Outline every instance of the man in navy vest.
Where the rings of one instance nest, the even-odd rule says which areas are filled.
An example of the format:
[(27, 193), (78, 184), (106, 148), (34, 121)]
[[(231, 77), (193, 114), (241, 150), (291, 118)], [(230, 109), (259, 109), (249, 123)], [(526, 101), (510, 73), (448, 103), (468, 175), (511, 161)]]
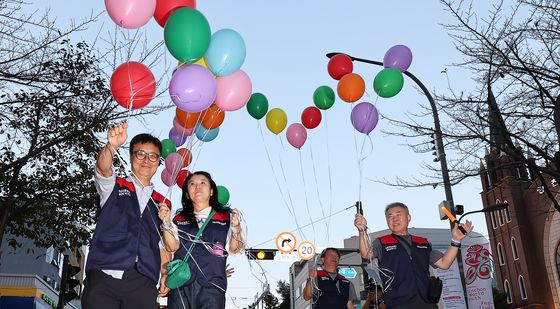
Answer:
[(358, 301), (353, 284), (343, 276), (337, 273), (340, 259), (340, 253), (338, 249), (329, 247), (324, 250), (321, 255), (321, 261), (323, 265), (322, 270), (318, 270), (314, 268), (309, 269), (309, 277), (303, 292), (303, 296), (305, 300), (309, 300), (313, 298), (312, 304), (312, 308), (319, 309), (355, 309), (354, 302)]
[(126, 178), (117, 177), (113, 169), (113, 158), (117, 149), (126, 142), (128, 125), (125, 123), (108, 130), (108, 143), (101, 149), (96, 163), (95, 184), (100, 197), (100, 210), (87, 261), (85, 286), (82, 298), (82, 306), (86, 309), (118, 309), (157, 309), (157, 289), (163, 257), (167, 257), (160, 243), (160, 230), (161, 221), (158, 216), (158, 207), (171, 207), (170, 203), (154, 190), (151, 181), (160, 163), (162, 146), (158, 139), (148, 134), (139, 134), (130, 141), (131, 175)]
[[(361, 213), (356, 214), (354, 223), (359, 232), (359, 247), (362, 258), (367, 259), (377, 258), (379, 262), (379, 268), (384, 286), (384, 300), (388, 309), (396, 309), (413, 308), (417, 309), (430, 308), (437, 308), (436, 304), (428, 303), (428, 281), (429, 265), (442, 269), (448, 269), (456, 258), (462, 240), (466, 235), (459, 230), (457, 223), (452, 230), (451, 242), (446, 252), (432, 251), (431, 243), (425, 238), (408, 234), (408, 225), (411, 219), (408, 208), (404, 203), (396, 202), (388, 205), (385, 210), (387, 224), (392, 233), (375, 239), (370, 246), (366, 238), (366, 232), (367, 222)], [(471, 221), (461, 224), (468, 234), (473, 228)], [(407, 242), (410, 246), (404, 245), (403, 241)], [(411, 253), (411, 249), (417, 253)]]

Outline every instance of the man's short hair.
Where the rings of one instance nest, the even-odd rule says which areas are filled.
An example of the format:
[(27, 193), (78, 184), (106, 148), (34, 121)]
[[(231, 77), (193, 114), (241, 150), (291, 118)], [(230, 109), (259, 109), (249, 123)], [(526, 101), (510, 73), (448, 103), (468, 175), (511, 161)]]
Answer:
[(340, 258), (341, 256), (339, 250), (333, 247), (328, 247), (324, 249), (321, 253), (320, 257), (323, 258), (324, 258), (324, 255), (325, 257), (327, 251), (330, 250), (334, 251), (338, 256)]
[(400, 202), (394, 202), (389, 204), (388, 204), (385, 209), (385, 215), (387, 215), (388, 210), (397, 207), (401, 207), (405, 209), (407, 213), (409, 213), (409, 209), (408, 208), (404, 203)]
[(139, 144), (143, 144), (150, 143), (156, 145), (159, 150), (161, 156), (162, 152), (162, 145), (160, 140), (150, 134), (145, 133), (141, 133), (133, 137), (130, 143), (129, 151), (131, 156), (132, 156), (134, 147), (134, 145)]

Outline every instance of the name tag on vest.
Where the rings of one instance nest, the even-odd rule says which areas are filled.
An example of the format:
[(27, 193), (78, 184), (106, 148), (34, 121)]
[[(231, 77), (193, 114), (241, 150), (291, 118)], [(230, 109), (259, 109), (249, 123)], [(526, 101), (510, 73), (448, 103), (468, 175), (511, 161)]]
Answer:
[(124, 189), (119, 189), (118, 194), (118, 196), (131, 196), (131, 194), (130, 190), (123, 188)]
[(388, 246), (384, 249), (387, 251), (392, 251), (397, 249), (397, 245), (391, 245), (389, 246)]
[(210, 223), (222, 225), (223, 226), (227, 225), (227, 222), (213, 221)]
[(191, 223), (187, 220), (183, 221), (180, 221), (176, 222), (176, 225), (188, 225)]
[(420, 249), (428, 249), (428, 247), (424, 245), (417, 245), (416, 247)]

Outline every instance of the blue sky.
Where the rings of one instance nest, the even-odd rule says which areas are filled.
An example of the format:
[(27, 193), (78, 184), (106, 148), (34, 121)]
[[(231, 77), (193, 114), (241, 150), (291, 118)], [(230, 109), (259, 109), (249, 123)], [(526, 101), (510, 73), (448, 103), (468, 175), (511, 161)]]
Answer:
[[(421, 177), (423, 163), (434, 165), (431, 154), (417, 154), (407, 147), (403, 138), (384, 135), (380, 130), (392, 128), (382, 119), (365, 143), (361, 173), (357, 161), (357, 153), (364, 141), (364, 135), (356, 132), (350, 124), (351, 105), (337, 98), (334, 106), (323, 115), (323, 121), (319, 127), (308, 132), (307, 142), (299, 152), (288, 144), (284, 132), (276, 136), (266, 129), (264, 118), (260, 123), (250, 117), (245, 108), (227, 114), (217, 139), (202, 146), (195, 154), (194, 170), (208, 170), (218, 183), (229, 188), (232, 206), (241, 210), (248, 228), (248, 245), (252, 246), (273, 239), (281, 232), (296, 229), (296, 224), (284, 201), (293, 206), (300, 226), (310, 222), (309, 208), (313, 221), (323, 217), (321, 204), (325, 213), (339, 211), (362, 199), (370, 230), (386, 229), (383, 211), (385, 205), (394, 201), (401, 201), (409, 205), (413, 217), (411, 227), (447, 228), (449, 223), (439, 220), (437, 206), (445, 197), (442, 186), (400, 190), (370, 180)], [(247, 55), (242, 69), (250, 76), (254, 92), (261, 92), (267, 96), (271, 108), (278, 107), (286, 111), (289, 124), (300, 121), (301, 111), (313, 104), (312, 93), (319, 85), (327, 85), (336, 90), (337, 83), (328, 74), (326, 53), (338, 51), (357, 57), (381, 61), (386, 50), (397, 44), (407, 45), (413, 52), (413, 62), (409, 69), (431, 90), (446, 92), (447, 77), (439, 72), (447, 67), (451, 85), (456, 90), (471, 82), (469, 73), (449, 65), (462, 60), (441, 24), (454, 21), (437, 1), (249, 1), (199, 0), (196, 7), (208, 18), (212, 33), (223, 28), (232, 28), (245, 39)], [(360, 74), (366, 82), (366, 95), (358, 102), (369, 101), (383, 114), (396, 119), (406, 120), (406, 113), (419, 111), (418, 105), (426, 106), (428, 102), (407, 77), (402, 92), (390, 99), (377, 98), (372, 86), (374, 77), (381, 68), (354, 62), (354, 72)], [(332, 217), (329, 234), (323, 222), (304, 229), (307, 239), (319, 246), (342, 246), (342, 240), (357, 233), (353, 225), (354, 210), (349, 210)], [(240, 308), (246, 306), (260, 289), (260, 283), (252, 277), (244, 255), (230, 258), (237, 271), (229, 283), (228, 293)], [(70, 1), (55, 0), (36, 3), (51, 7), (51, 16), (57, 16), (59, 25), (104, 10), (104, 0)], [(169, 110), (155, 117), (147, 117), (142, 121), (130, 119), (130, 136), (142, 132), (149, 132), (164, 139), (171, 126), (174, 110)], [(481, 208), (479, 179), (453, 188), (454, 200), (468, 211)], [(277, 280), (287, 280), (289, 264), (282, 262), (263, 262), (272, 290)], [(116, 30), (114, 24), (105, 12), (89, 31), (75, 36), (88, 39), (101, 28), (102, 34)], [(148, 33), (150, 46), (154, 46), (163, 39), (163, 30), (153, 19), (141, 29)], [(477, 231), (486, 236), (486, 224), (483, 216), (472, 216)], [(174, 187), (171, 197), (175, 207), (179, 206), (180, 191)], [(160, 66), (152, 68), (157, 80), (164, 73), (166, 68)], [(158, 173), (155, 178), (157, 189), (166, 192)], [(152, 104), (170, 102), (165, 93)], [(430, 116), (419, 121), (428, 125), (433, 122)], [(259, 246), (274, 248), (274, 243), (270, 241)], [(171, 56), (165, 51), (168, 63), (174, 62)], [(126, 35), (127, 29), (117, 29)], [(167, 85), (158, 85), (158, 89), (164, 89)], [(228, 308), (234, 306), (228, 299)], [(278, 190), (277, 181), (283, 190)]]

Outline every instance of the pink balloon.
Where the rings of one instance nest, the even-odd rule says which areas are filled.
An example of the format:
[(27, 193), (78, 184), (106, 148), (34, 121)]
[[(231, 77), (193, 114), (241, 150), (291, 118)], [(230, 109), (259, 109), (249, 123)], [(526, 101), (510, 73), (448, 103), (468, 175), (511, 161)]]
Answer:
[(289, 126), (286, 132), (287, 139), (290, 144), (294, 147), (298, 149), (299, 149), (303, 146), (305, 142), (307, 137), (307, 133), (305, 128), (302, 124), (298, 123), (294, 123)]
[(184, 163), (184, 161), (182, 157), (179, 153), (175, 152), (170, 154), (169, 154), (165, 160), (165, 168), (172, 174), (177, 175), (178, 171), (183, 167)]
[(215, 104), (223, 111), (233, 111), (242, 108), (250, 99), (252, 92), (252, 84), (248, 75), (243, 70), (239, 70), (229, 75), (217, 77), (215, 82), (217, 83)]
[(175, 179), (169, 171), (166, 168), (162, 170), (161, 177), (162, 182), (169, 187), (175, 184)]
[(136, 29), (146, 24), (154, 14), (157, 0), (105, 0), (106, 10), (113, 21), (120, 26), (129, 29)]
[(184, 137), (192, 135), (194, 128), (185, 128), (182, 126), (181, 125), (177, 119), (176, 115), (173, 120), (173, 127), (175, 130), (180, 136), (184, 136)]

